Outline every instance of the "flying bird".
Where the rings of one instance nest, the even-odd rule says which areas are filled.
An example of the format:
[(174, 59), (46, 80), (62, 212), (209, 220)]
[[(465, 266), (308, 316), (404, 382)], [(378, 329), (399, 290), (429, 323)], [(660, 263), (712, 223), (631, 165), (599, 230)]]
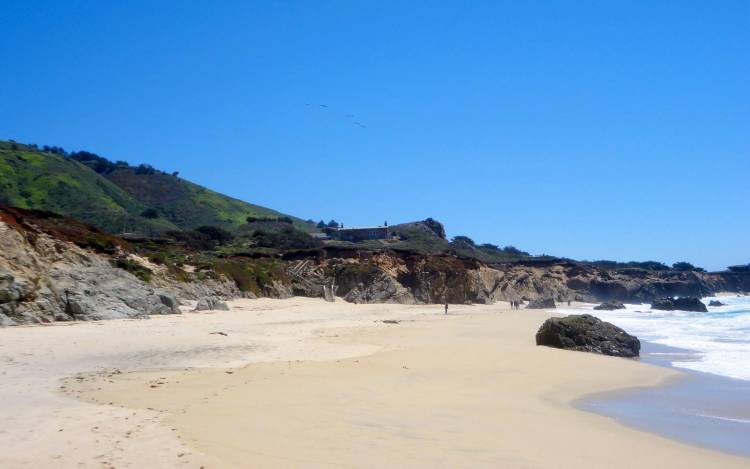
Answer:
[[(351, 123), (361, 128), (366, 128), (368, 127), (360, 122), (354, 121)], [(343, 116), (347, 119), (352, 119), (356, 117), (354, 114), (348, 113)], [(318, 106), (321, 108), (328, 108), (330, 107), (326, 104), (319, 104)], [(311, 104), (309, 103), (305, 103), (305, 106), (311, 106)]]

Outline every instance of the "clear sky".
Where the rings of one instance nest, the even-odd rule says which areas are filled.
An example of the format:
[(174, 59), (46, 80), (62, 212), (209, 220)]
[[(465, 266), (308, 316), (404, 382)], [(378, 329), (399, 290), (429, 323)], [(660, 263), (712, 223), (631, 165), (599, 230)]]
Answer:
[(432, 217), (445, 222), (449, 235), (465, 234), (479, 242), (514, 245), (528, 251), (588, 259), (688, 261), (713, 269), (750, 260), (750, 1), (573, 1), (407, 2), (403, 1), (131, 2), (3, 0), (0, 12), (0, 138), (93, 151), (111, 159), (150, 164), (229, 195), (305, 218), (334, 218), (350, 226), (401, 222)]

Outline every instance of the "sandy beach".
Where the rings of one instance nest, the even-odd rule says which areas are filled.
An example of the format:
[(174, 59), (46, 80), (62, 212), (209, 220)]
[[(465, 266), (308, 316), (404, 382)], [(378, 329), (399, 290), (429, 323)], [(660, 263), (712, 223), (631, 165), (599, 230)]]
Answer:
[(17, 467), (445, 467), (750, 467), (750, 460), (687, 445), (626, 427), (611, 419), (575, 409), (570, 403), (586, 394), (630, 387), (655, 386), (679, 374), (675, 371), (628, 360), (534, 346), (534, 333), (550, 312), (529, 310), (511, 311), (504, 305), (451, 306), (451, 315), (443, 316), (441, 306), (354, 305), (338, 301), (332, 304), (317, 299), (295, 298), (287, 300), (238, 300), (231, 303), (232, 311), (162, 316), (144, 320), (124, 320), (0, 329), (0, 397), (5, 405), (0, 417), (0, 467)]

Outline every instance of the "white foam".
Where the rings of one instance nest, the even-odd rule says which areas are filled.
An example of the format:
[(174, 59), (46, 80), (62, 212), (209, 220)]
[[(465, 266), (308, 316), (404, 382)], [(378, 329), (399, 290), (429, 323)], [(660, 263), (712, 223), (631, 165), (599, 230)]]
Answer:
[(746, 424), (750, 424), (750, 420), (746, 419), (726, 417), (712, 415), (708, 414), (697, 413), (693, 415), (695, 415), (706, 418), (732, 422)]
[[(717, 299), (727, 305), (719, 307), (709, 307), (708, 313), (680, 311), (665, 311), (651, 310), (649, 305), (641, 304), (628, 304), (624, 310), (606, 311), (593, 311), (593, 305), (588, 306), (592, 314), (606, 321), (610, 322), (647, 341), (694, 352), (687, 361), (674, 361), (672, 366), (721, 375), (750, 381), (750, 297), (723, 297), (721, 298), (703, 298), (706, 305), (710, 300)], [(581, 311), (561, 309), (562, 314), (575, 314)]]

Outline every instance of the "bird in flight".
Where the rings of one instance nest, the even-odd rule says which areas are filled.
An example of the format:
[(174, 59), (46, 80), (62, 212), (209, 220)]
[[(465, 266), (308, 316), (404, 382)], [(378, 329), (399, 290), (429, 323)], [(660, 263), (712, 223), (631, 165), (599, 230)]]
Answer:
[[(360, 122), (354, 121), (353, 120), (352, 124), (364, 129), (364, 128), (368, 127)], [(348, 113), (344, 115), (346, 119), (352, 119), (356, 117), (354, 114)], [(321, 108), (328, 108), (330, 107), (326, 104), (319, 104), (317, 105)], [(311, 106), (311, 104), (309, 103), (305, 103), (305, 106)]]

